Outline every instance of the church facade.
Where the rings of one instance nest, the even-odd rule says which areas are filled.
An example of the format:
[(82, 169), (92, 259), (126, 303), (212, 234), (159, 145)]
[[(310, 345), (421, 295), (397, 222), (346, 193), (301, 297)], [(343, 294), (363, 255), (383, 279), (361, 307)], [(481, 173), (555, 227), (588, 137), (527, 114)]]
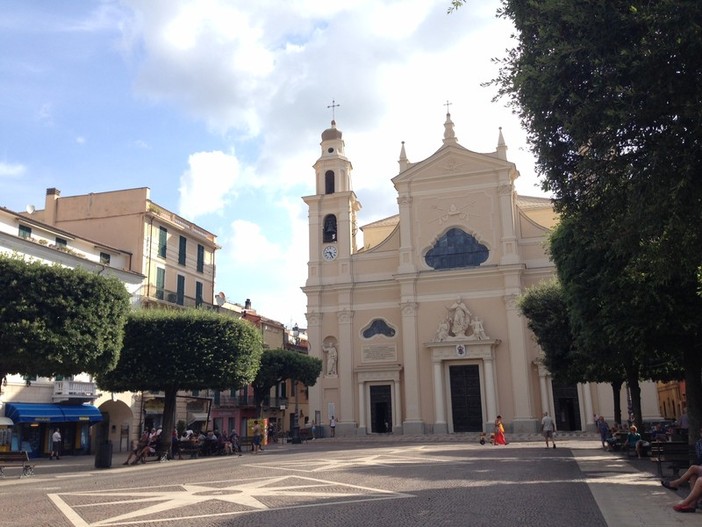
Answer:
[[(500, 414), (509, 432), (537, 432), (543, 411), (553, 414), (559, 430), (585, 430), (593, 425), (593, 414), (612, 416), (611, 388), (604, 384), (555, 385), (540, 360), (541, 352), (515, 302), (527, 288), (554, 275), (554, 268), (545, 251), (546, 236), (557, 220), (549, 199), (519, 196), (513, 187), (519, 171), (507, 158), (507, 148), (500, 130), (495, 153), (475, 153), (459, 145), (451, 118), (447, 113), (442, 147), (422, 162), (411, 163), (401, 147), (398, 175), (392, 179), (398, 194), (399, 214), (362, 227), (362, 244), (357, 223), (361, 205), (351, 186), (352, 164), (345, 154), (343, 137), (335, 122), (322, 133), (321, 155), (315, 164), (316, 194), (303, 198), (309, 208), (309, 275), (305, 287), (310, 355), (324, 359), (323, 374), (315, 386), (309, 388), (309, 403), (322, 425), (334, 418), (337, 434), (397, 433), (416, 434), (492, 431), (494, 419)], [(655, 385), (642, 384), (642, 399), (645, 417), (658, 415)]]

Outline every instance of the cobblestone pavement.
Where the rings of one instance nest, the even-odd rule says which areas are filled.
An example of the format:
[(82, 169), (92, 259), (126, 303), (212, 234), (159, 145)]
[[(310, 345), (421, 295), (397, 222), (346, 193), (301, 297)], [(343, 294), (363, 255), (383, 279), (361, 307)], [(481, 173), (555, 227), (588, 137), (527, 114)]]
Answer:
[(650, 460), (633, 460), (599, 449), (599, 441), (591, 434), (560, 434), (558, 449), (546, 449), (538, 436), (512, 436), (508, 446), (478, 445), (477, 436), (455, 434), (440, 436), (377, 436), (312, 440), (301, 445), (273, 444), (257, 455), (215, 457), (123, 467), (124, 454), (114, 454), (112, 469), (94, 469), (94, 456), (38, 460), (34, 477), (20, 479), (17, 469), (6, 469), (7, 478), (0, 481), (0, 526), (94, 527), (127, 526), (181, 527), (322, 525), (347, 526), (544, 526), (663, 526), (700, 524), (695, 514), (677, 514), (670, 507), (686, 493), (682, 489), (677, 496), (660, 485)]

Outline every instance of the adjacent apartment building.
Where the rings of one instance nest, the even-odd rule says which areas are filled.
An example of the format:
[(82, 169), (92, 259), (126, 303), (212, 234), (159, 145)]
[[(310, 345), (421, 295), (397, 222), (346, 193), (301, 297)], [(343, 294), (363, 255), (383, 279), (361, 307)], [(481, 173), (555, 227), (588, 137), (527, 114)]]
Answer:
[[(0, 395), (0, 451), (26, 450), (36, 457), (50, 451), (50, 438), (52, 430), (58, 427), (62, 433), (64, 452), (73, 454), (88, 453), (91, 448), (91, 425), (107, 421), (102, 411), (94, 403), (100, 396), (98, 388), (89, 375), (81, 374), (66, 378), (25, 377), (20, 375), (9, 375)], [(123, 283), (135, 304), (145, 276), (131, 269), (132, 253), (128, 250), (70, 232), (44, 223), (32, 214), (20, 214), (0, 207), (0, 254), (70, 268), (81, 268), (87, 271), (115, 277)]]

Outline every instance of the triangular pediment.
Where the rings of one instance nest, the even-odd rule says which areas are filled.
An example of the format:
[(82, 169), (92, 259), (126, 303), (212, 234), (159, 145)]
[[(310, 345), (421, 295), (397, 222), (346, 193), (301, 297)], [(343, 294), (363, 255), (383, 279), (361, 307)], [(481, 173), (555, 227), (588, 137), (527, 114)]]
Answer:
[(463, 177), (473, 174), (477, 175), (499, 171), (514, 169), (513, 163), (497, 157), (497, 153), (480, 153), (469, 150), (457, 144), (443, 146), (433, 154), (420, 162), (414, 163), (392, 180), (396, 186), (403, 183), (454, 177)]

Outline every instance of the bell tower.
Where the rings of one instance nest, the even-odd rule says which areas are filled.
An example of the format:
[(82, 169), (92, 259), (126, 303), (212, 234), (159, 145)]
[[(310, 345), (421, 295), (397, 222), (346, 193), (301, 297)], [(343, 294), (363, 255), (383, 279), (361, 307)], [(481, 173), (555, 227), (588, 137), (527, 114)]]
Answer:
[(328, 276), (336, 274), (343, 275), (350, 273), (350, 257), (357, 249), (356, 239), (357, 229), (357, 213), (361, 206), (352, 189), (351, 177), (352, 165), (345, 155), (342, 133), (336, 126), (336, 122), (332, 119), (331, 126), (321, 133), (321, 155), (313, 166), (315, 172), (316, 194), (303, 198), (309, 207), (310, 279), (313, 279), (313, 267), (321, 266), (318, 274)]

